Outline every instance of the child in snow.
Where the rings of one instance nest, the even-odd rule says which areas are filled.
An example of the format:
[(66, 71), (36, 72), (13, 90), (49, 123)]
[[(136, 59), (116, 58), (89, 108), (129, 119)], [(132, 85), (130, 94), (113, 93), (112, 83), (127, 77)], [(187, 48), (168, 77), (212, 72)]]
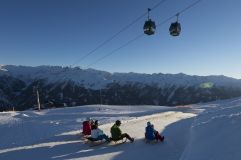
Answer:
[(148, 140), (154, 140), (159, 141), (157, 140), (163, 141), (164, 140), (164, 136), (162, 136), (158, 133), (159, 132), (154, 129), (154, 125), (149, 122), (147, 122), (147, 125), (145, 134), (145, 138)]
[(86, 121), (83, 122), (83, 129), (82, 134), (85, 136), (91, 135), (91, 118), (86, 118)]
[(134, 138), (130, 137), (127, 133), (123, 133), (122, 135), (122, 132), (119, 127), (120, 127), (121, 123), (120, 119), (119, 121), (118, 119), (113, 126), (112, 125), (111, 130), (112, 140), (116, 141), (121, 140), (124, 138), (127, 138), (130, 142), (134, 142)]
[(91, 131), (91, 140), (94, 141), (103, 140), (104, 138), (107, 142), (111, 142), (110, 141), (109, 137), (105, 134), (104, 134), (102, 130), (98, 128), (99, 122), (98, 124), (98, 120), (96, 120)]

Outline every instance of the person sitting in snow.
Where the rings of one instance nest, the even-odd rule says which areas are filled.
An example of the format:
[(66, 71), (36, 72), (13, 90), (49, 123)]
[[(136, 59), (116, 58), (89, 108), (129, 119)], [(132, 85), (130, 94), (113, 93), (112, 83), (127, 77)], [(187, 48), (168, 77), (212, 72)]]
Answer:
[(83, 129), (82, 134), (85, 136), (87, 136), (91, 135), (91, 120), (92, 122), (91, 117), (90, 119), (89, 117), (85, 119), (87, 120), (83, 122)]
[(147, 122), (147, 127), (145, 128), (146, 130), (145, 134), (145, 138), (148, 140), (154, 140), (159, 141), (157, 140), (163, 141), (164, 140), (164, 136), (162, 136), (158, 133), (159, 132), (154, 129), (154, 125), (149, 122)]
[(119, 127), (120, 127), (121, 123), (120, 119), (119, 121), (118, 119), (113, 126), (111, 128), (111, 133), (112, 137), (111, 139), (115, 141), (122, 140), (123, 138), (127, 138), (130, 142), (134, 142), (134, 138), (130, 137), (127, 133), (122, 133), (122, 132)]
[(111, 142), (110, 141), (109, 137), (105, 134), (104, 133), (101, 129), (98, 128), (99, 125), (98, 120), (96, 120), (91, 131), (91, 138), (88, 139), (92, 141), (97, 141), (105, 139), (107, 142)]

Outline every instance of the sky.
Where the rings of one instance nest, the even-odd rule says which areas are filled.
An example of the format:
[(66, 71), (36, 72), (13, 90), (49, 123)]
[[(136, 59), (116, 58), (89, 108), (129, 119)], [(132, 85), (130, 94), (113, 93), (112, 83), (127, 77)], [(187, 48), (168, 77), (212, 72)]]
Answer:
[[(89, 53), (103, 42), (111, 37), (144, 13), (162, 0), (69, 0), (0, 0), (0, 64), (22, 65), (31, 66), (47, 65), (70, 66), (74, 67), (79, 66), (84, 69), (88, 67), (111, 72), (163, 73), (183, 73), (191, 75), (223, 75), (241, 79), (241, 23), (240, 19), (241, 15), (241, 0), (202, 0), (195, 6), (183, 13), (178, 17), (182, 27), (182, 31), (179, 37), (171, 37), (168, 30), (171, 23), (177, 20), (175, 17), (157, 27), (155, 35), (151, 36), (144, 35), (135, 41), (106, 57), (105, 56), (137, 36), (143, 33), (143, 25), (148, 16), (145, 16), (105, 45), (94, 52), (84, 59), (82, 57)], [(167, 0), (161, 4), (150, 12), (150, 16), (158, 25), (197, 0)], [(103, 57), (105, 58), (97, 63), (93, 62)]]

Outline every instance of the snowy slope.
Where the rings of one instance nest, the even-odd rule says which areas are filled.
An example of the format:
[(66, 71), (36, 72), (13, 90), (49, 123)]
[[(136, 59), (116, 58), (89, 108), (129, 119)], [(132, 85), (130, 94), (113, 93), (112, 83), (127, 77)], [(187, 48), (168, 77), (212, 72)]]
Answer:
[(15, 77), (27, 82), (37, 79), (46, 79), (50, 83), (54, 83), (68, 80), (72, 80), (78, 84), (84, 85), (87, 88), (97, 89), (106, 87), (108, 83), (109, 84), (113, 82), (117, 82), (121, 84), (132, 83), (140, 83), (152, 85), (152, 84), (156, 84), (160, 87), (175, 86), (199, 86), (206, 83), (210, 83), (211, 85), (231, 87), (237, 87), (241, 88), (241, 81), (239, 80), (223, 76), (191, 76), (180, 73), (181, 74), (150, 74), (128, 73), (109, 73), (104, 71), (100, 71), (92, 69), (82, 69), (78, 67), (73, 68), (56, 66), (42, 66), (34, 67), (24, 66), (4, 65), (0, 65), (0, 75), (7, 75)]
[(191, 134), (189, 142), (186, 147), (185, 151), (182, 156), (180, 160), (209, 160), (207, 159), (214, 160), (240, 160), (241, 158), (240, 147), (241, 149), (241, 137), (240, 139), (241, 131), (241, 124), (240, 126), (241, 118), (241, 99), (234, 99), (232, 100), (224, 101), (220, 103), (213, 103), (205, 105), (198, 105), (197, 107), (205, 109), (205, 111), (195, 118), (194, 122), (190, 130)]
[[(231, 99), (231, 100), (211, 102), (212, 103), (183, 106), (178, 106), (174, 108), (155, 106), (109, 106), (101, 105), (84, 106), (72, 108), (66, 108), (50, 110), (46, 110), (39, 112), (32, 111), (18, 112), (6, 112), (0, 113), (0, 130), (1, 134), (0, 141), (0, 159), (9, 160), (15, 160), (19, 159), (30, 160), (35, 159), (40, 160), (45, 159), (73, 159), (80, 160), (84, 159), (101, 160), (106, 160), (111, 159), (118, 160), (139, 159), (137, 160), (154, 159), (157, 157), (167, 160), (226, 160), (228, 159), (237, 160), (241, 159), (241, 154), (239, 150), (241, 146), (241, 127), (240, 123), (241, 117), (241, 98)], [(79, 135), (80, 123), (87, 117), (91, 117), (99, 120), (102, 125), (100, 127), (106, 134), (110, 135), (109, 130), (115, 120), (119, 119), (123, 120), (122, 128), (123, 132), (127, 132), (135, 138), (135, 142), (121, 145), (105, 144), (101, 146), (91, 147), (84, 143)], [(166, 138), (165, 143), (151, 144), (146, 144), (143, 139), (144, 137), (144, 128), (147, 121), (151, 121), (157, 130), (161, 132)]]
[[(143, 142), (143, 132), (147, 120), (151, 120), (156, 125), (156, 129), (160, 130), (164, 130), (165, 126), (182, 119), (193, 117), (196, 114), (190, 113), (183, 113), (175, 109), (172, 112), (173, 109), (167, 107), (155, 106), (83, 106), (85, 107), (70, 108), (44, 111), (42, 112), (35, 112), (29, 111), (13, 113), (0, 113), (3, 120), (0, 129), (1, 133), (0, 158), (5, 160), (10, 159), (12, 160), (17, 159), (39, 159), (108, 159), (114, 158), (119, 159), (129, 159), (125, 156), (138, 157), (139, 155), (139, 150), (143, 150), (145, 145)], [(124, 132), (127, 131), (137, 139), (134, 144), (127, 143), (122, 146), (103, 146), (107, 149), (99, 148), (90, 148), (80, 139), (79, 132), (80, 124), (85, 118), (85, 117), (91, 117), (98, 120), (103, 124), (100, 128), (104, 129), (107, 134), (110, 134), (109, 130), (114, 121), (121, 118), (123, 122), (122, 128)], [(122, 151), (127, 151), (135, 145), (136, 150), (133, 155), (129, 153), (122, 155)], [(170, 151), (167, 156), (175, 157), (179, 156), (182, 152), (181, 150), (175, 155)], [(175, 144), (172, 143), (166, 147), (171, 149)], [(156, 144), (160, 147), (163, 144)], [(150, 115), (154, 113), (160, 113), (158, 114)], [(183, 132), (187, 132), (184, 129)]]

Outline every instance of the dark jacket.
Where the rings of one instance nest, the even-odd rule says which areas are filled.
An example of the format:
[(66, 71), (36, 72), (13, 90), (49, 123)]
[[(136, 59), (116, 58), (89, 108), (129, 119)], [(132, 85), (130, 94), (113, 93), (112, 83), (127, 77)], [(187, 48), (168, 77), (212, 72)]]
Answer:
[(155, 138), (155, 132), (154, 128), (150, 125), (149, 124), (146, 128), (146, 134), (145, 132), (146, 139), (150, 140), (154, 140)]
[(117, 140), (120, 139), (121, 135), (122, 135), (122, 131), (120, 130), (119, 125), (118, 127), (115, 123), (111, 128), (111, 135), (113, 140)]

